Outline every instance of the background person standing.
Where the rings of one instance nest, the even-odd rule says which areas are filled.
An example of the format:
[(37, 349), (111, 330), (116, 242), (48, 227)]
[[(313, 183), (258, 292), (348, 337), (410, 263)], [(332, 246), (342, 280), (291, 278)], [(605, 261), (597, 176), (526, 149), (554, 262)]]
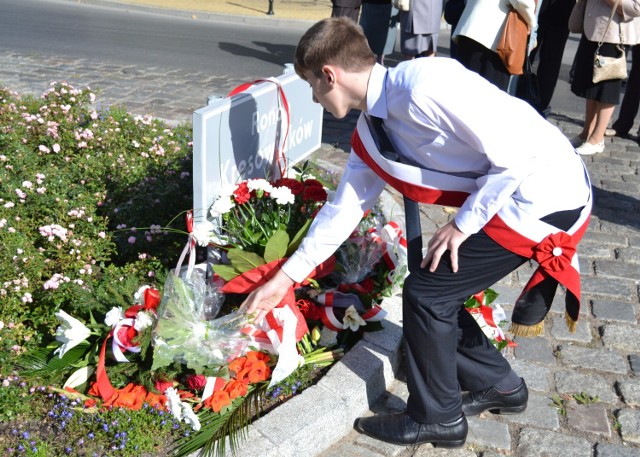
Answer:
[(439, 32), (441, 24), (442, 12), (443, 4), (442, 0), (411, 0), (409, 11), (400, 11), (401, 36), (400, 39), (402, 53), (409, 58), (423, 57), (435, 55), (437, 49)]
[(351, 19), (357, 23), (360, 11), (362, 0), (332, 0), (332, 13), (331, 17), (347, 17)]

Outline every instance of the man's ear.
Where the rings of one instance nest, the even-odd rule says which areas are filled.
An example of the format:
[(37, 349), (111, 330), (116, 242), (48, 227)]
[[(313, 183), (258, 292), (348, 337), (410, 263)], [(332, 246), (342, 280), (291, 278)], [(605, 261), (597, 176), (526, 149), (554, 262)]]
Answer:
[(322, 71), (323, 77), (328, 84), (333, 85), (335, 84), (337, 80), (336, 76), (337, 76), (336, 68), (334, 66), (330, 65), (325, 65), (322, 67)]

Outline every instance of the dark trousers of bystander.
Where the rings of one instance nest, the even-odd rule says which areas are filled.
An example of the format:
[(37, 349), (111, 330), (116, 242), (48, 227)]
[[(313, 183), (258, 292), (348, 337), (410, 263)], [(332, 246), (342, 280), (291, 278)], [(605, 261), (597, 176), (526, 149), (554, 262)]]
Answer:
[(568, 21), (575, 0), (543, 0), (539, 16), (539, 27), (537, 33), (537, 47), (529, 54), (532, 65), (537, 55), (540, 60), (536, 71), (538, 83), (540, 106), (536, 107), (541, 113), (548, 109), (559, 77), (565, 45), (569, 36)]
[[(612, 126), (618, 136), (626, 136), (632, 128), (640, 106), (640, 43), (631, 47), (631, 56), (632, 60), (631, 69), (629, 73), (624, 95), (620, 108), (617, 119)], [(638, 130), (638, 135), (640, 135), (640, 126)]]

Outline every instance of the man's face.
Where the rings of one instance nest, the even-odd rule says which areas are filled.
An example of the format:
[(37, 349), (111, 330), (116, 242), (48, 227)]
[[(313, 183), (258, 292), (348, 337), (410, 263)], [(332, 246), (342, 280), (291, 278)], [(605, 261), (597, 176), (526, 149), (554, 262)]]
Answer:
[(312, 71), (304, 71), (305, 80), (310, 84), (313, 95), (313, 101), (320, 104), (327, 111), (337, 118), (340, 119), (346, 116), (350, 109), (346, 104), (336, 83), (336, 76), (332, 71), (323, 69), (321, 77), (316, 76)]

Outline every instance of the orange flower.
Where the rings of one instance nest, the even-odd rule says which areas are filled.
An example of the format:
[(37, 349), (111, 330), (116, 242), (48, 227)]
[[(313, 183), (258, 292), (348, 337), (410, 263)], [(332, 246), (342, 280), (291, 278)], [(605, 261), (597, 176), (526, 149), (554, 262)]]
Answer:
[(100, 396), (99, 388), (97, 382), (93, 382), (88, 392), (87, 393), (88, 395), (98, 397)]
[[(248, 382), (248, 378), (250, 371), (251, 371), (254, 364), (259, 362), (258, 360), (254, 361), (246, 360), (241, 370), (237, 371), (236, 374), (236, 379), (243, 382)], [(260, 362), (263, 363), (265, 362)]]
[(230, 362), (228, 366), (229, 370), (237, 374), (239, 372), (243, 369), (248, 359), (245, 357), (239, 357)]
[(147, 395), (146, 389), (142, 386), (131, 383), (121, 389), (117, 390), (114, 394), (108, 401), (104, 403), (104, 406), (120, 407), (138, 411), (142, 406)]
[(269, 378), (271, 370), (265, 363), (264, 361), (256, 361), (252, 363), (252, 365), (248, 377), (250, 383), (256, 383), (267, 380)]
[(256, 351), (250, 351), (246, 353), (247, 359), (247, 360), (252, 361), (263, 361), (267, 364), (271, 362), (271, 358), (270, 355), (264, 352)]
[(224, 386), (224, 391), (227, 392), (232, 400), (236, 398), (245, 396), (248, 391), (248, 387), (246, 383), (239, 381), (235, 380), (231, 380)]
[(148, 392), (144, 401), (146, 403), (153, 408), (161, 409), (162, 410), (166, 409), (167, 399), (165, 395), (159, 395), (152, 392)]
[(85, 399), (84, 406), (86, 408), (91, 408), (95, 407), (97, 403), (95, 399), (87, 399), (86, 401)]
[(225, 390), (220, 390), (215, 392), (209, 397), (204, 401), (205, 406), (209, 407), (215, 412), (219, 412), (225, 407), (231, 405), (231, 400), (229, 395)]

